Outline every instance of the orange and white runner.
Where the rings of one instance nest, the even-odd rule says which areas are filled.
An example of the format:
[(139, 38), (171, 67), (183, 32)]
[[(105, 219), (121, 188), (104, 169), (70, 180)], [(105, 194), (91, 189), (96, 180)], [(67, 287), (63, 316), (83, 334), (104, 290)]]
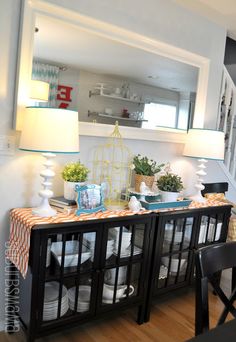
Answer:
[[(32, 215), (32, 208), (17, 208), (10, 211), (10, 233), (7, 256), (20, 272), (24, 278), (26, 277), (28, 266), (30, 243), (31, 229), (37, 225), (44, 224), (75, 222), (116, 217), (122, 217), (134, 215), (134, 212), (127, 210), (115, 210), (117, 211), (108, 210), (101, 212), (86, 214), (82, 214), (78, 216), (73, 213), (69, 214), (65, 213), (59, 213), (53, 217), (48, 217), (44, 218)], [(192, 202), (188, 208), (190, 209), (213, 206), (225, 205), (225, 203), (221, 203), (217, 201), (210, 200), (203, 203)], [(176, 211), (184, 208), (176, 207), (178, 208), (173, 208), (149, 211), (151, 210), (144, 210), (137, 213), (139, 215), (147, 214), (153, 212)]]

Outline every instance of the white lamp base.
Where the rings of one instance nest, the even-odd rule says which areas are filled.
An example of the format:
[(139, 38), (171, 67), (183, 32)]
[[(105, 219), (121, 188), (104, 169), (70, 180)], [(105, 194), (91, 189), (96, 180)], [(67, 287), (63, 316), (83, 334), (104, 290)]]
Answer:
[(204, 171), (206, 168), (205, 163), (206, 165), (207, 161), (206, 159), (198, 159), (199, 163), (198, 168), (200, 169), (196, 172), (197, 178), (198, 176), (197, 182), (195, 185), (195, 187), (197, 190), (196, 194), (190, 197), (193, 201), (201, 202), (205, 202), (207, 200), (202, 196), (201, 191), (206, 187), (202, 184), (203, 180), (203, 177), (205, 177), (207, 173)]
[(46, 201), (43, 200), (40, 206), (32, 209), (32, 214), (35, 215), (42, 217), (46, 217), (55, 216), (57, 213), (57, 211), (52, 208), (49, 203), (47, 199)]
[(55, 173), (51, 168), (53, 167), (53, 163), (52, 159), (55, 158), (56, 155), (52, 153), (44, 153), (42, 154), (46, 159), (46, 160), (43, 165), (45, 166), (45, 168), (40, 174), (41, 177), (44, 178), (42, 184), (44, 188), (39, 192), (39, 196), (42, 198), (40, 206), (32, 210), (32, 214), (42, 217), (46, 217), (55, 216), (58, 212), (52, 208), (49, 203), (48, 199), (52, 197), (53, 195), (53, 191), (51, 190), (52, 184), (52, 180), (55, 175)]

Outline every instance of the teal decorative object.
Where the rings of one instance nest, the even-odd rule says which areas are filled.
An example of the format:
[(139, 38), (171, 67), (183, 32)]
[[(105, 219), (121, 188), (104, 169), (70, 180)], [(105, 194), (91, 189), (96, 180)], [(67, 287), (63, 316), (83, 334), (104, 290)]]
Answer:
[(90, 184), (88, 185), (81, 186), (77, 185), (75, 186), (75, 190), (78, 194), (77, 200), (78, 208), (76, 212), (78, 216), (82, 213), (92, 213), (100, 211), (105, 211), (106, 209), (104, 205), (104, 184), (98, 185), (94, 184)]
[(164, 209), (171, 208), (184, 207), (188, 207), (192, 201), (193, 200), (187, 199), (189, 198), (185, 198), (182, 200), (171, 202), (159, 202), (161, 201), (156, 202), (140, 201), (142, 207), (148, 210)]

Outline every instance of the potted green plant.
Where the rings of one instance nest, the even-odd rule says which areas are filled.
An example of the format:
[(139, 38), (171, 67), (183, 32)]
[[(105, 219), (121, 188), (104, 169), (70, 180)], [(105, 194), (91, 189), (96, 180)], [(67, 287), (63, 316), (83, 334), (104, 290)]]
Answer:
[(169, 202), (176, 201), (179, 195), (179, 192), (184, 189), (183, 184), (181, 177), (176, 174), (170, 172), (166, 172), (166, 174), (159, 177), (158, 181), (157, 179), (157, 184), (158, 188), (161, 192), (162, 201), (167, 202)]
[(76, 198), (75, 185), (84, 185), (88, 177), (89, 169), (83, 164), (79, 161), (77, 162), (73, 162), (66, 164), (62, 172), (62, 177), (64, 181), (64, 197), (69, 200), (73, 200)]
[(133, 159), (133, 163), (132, 167), (135, 173), (135, 191), (140, 192), (140, 186), (141, 182), (145, 182), (146, 185), (151, 189), (154, 182), (154, 178), (155, 174), (161, 171), (161, 170), (164, 166), (164, 164), (159, 164), (158, 166), (157, 162), (152, 159), (149, 159), (147, 156), (143, 157), (139, 154), (135, 155)]

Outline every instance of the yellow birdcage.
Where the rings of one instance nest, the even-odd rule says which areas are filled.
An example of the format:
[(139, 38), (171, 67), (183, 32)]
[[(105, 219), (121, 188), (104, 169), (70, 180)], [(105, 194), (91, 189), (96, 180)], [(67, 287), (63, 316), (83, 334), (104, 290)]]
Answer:
[(94, 183), (100, 184), (105, 182), (105, 205), (107, 208), (114, 209), (124, 208), (127, 203), (127, 198), (128, 188), (130, 187), (131, 179), (131, 172), (132, 156), (130, 151), (128, 147), (124, 145), (122, 137), (119, 131), (118, 121), (117, 123), (116, 121), (114, 130), (107, 140), (106, 143), (98, 146), (94, 154), (93, 168), (92, 175)]

